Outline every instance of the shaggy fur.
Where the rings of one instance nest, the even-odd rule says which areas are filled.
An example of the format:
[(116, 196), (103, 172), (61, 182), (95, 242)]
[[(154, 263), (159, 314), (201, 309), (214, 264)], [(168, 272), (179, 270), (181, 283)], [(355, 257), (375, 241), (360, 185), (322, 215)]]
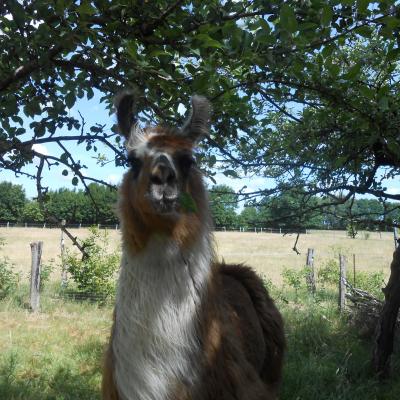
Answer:
[[(282, 318), (257, 275), (249, 267), (215, 263), (208, 200), (200, 172), (196, 167), (180, 160), (181, 152), (191, 152), (194, 144), (207, 129), (210, 108), (206, 99), (197, 97), (194, 101), (192, 114), (184, 128), (177, 132), (157, 127), (144, 130), (129, 125), (124, 116), (127, 105), (132, 106), (133, 101), (122, 98), (123, 110), (118, 112), (118, 119), (123, 119), (122, 131), (141, 136), (135, 138), (127, 136), (128, 150), (140, 158), (141, 170), (128, 170), (121, 185), (119, 206), (123, 241), (123, 252), (110, 345), (106, 354), (103, 375), (102, 392), (104, 400), (276, 400), (281, 378), (282, 362), (285, 345)], [(162, 184), (193, 199), (195, 208), (190, 211), (177, 203), (166, 213), (156, 211), (152, 205), (152, 186), (161, 184), (154, 180), (154, 172), (157, 168), (157, 156), (164, 154), (164, 160), (171, 160), (171, 182)]]

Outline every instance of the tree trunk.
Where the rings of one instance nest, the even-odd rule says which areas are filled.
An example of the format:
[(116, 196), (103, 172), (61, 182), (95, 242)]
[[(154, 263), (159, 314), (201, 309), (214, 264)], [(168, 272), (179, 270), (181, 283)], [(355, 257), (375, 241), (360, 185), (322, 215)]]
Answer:
[(400, 305), (400, 246), (398, 246), (393, 255), (393, 259), (391, 265), (391, 274), (387, 285), (383, 290), (385, 297), (385, 303), (380, 316), (376, 332), (375, 345), (373, 353), (373, 367), (379, 378), (387, 378), (390, 374), (390, 360), (393, 349), (397, 317)]

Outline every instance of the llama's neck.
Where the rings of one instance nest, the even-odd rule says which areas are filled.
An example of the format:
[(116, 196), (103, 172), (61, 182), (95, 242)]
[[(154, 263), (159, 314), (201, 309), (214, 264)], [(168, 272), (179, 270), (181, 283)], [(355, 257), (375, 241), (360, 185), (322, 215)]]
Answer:
[(206, 233), (188, 249), (182, 249), (172, 240), (165, 237), (153, 237), (142, 252), (131, 254), (125, 249), (123, 253), (117, 299), (115, 329), (113, 340), (113, 349), (115, 360), (115, 379), (122, 400), (164, 400), (168, 398), (171, 391), (178, 390), (181, 385), (189, 386), (195, 382), (198, 374), (192, 363), (196, 359), (198, 351), (197, 315), (207, 288), (207, 284), (211, 271), (212, 251), (210, 233)]

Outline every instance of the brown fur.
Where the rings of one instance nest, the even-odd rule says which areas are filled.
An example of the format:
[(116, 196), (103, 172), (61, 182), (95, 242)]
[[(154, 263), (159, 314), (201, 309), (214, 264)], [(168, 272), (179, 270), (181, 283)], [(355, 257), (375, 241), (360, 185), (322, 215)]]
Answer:
[[(208, 293), (201, 306), (198, 324), (199, 340), (203, 350), (203, 357), (192, 362), (202, 364), (203, 373), (196, 387), (190, 389), (178, 382), (169, 400), (272, 400), (277, 399), (281, 378), (283, 356), (285, 345), (283, 330), (283, 322), (279, 312), (265, 289), (261, 280), (249, 267), (238, 265), (216, 264), (213, 268), (212, 278), (209, 283)], [(116, 389), (112, 380), (112, 356), (108, 353), (103, 378), (103, 400), (117, 400)]]

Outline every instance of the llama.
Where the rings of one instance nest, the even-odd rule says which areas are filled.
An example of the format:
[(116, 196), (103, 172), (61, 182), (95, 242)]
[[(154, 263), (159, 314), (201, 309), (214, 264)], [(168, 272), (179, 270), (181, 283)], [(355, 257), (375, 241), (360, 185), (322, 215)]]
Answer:
[(282, 362), (285, 345), (282, 318), (259, 278), (250, 268), (242, 265), (230, 265), (216, 262), (213, 247), (212, 226), (207, 196), (200, 171), (193, 156), (193, 148), (209, 130), (210, 104), (203, 96), (193, 96), (191, 116), (180, 130), (159, 126), (142, 129), (135, 123), (134, 96), (126, 91), (116, 101), (117, 119), (120, 132), (125, 138), (130, 168), (124, 176), (119, 195), (119, 211), (122, 235), (122, 256), (112, 331), (103, 369), (102, 395), (105, 400), (276, 400), (281, 378)]

